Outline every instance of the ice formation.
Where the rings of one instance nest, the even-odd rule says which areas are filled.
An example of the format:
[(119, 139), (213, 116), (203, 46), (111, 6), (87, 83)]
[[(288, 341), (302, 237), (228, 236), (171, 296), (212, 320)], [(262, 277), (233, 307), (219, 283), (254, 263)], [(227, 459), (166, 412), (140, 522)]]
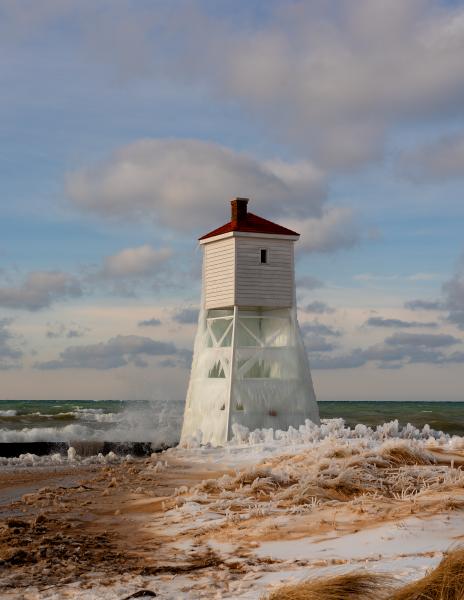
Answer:
[(249, 310), (236, 308), (225, 310), (202, 310), (199, 319), (190, 384), (187, 397), (182, 438), (185, 439), (200, 430), (202, 443), (221, 444), (232, 437), (235, 426), (245, 426), (251, 429), (269, 427), (286, 429), (290, 426), (297, 427), (309, 417), (317, 423), (319, 419), (308, 363), (299, 328), (295, 308), (275, 310)]
[(232, 438), (234, 424), (253, 429), (267, 427), (286, 429), (291, 426), (297, 427), (309, 419), (318, 424), (319, 416), (308, 361), (297, 319), (294, 271), (294, 242), (300, 238), (298, 234), (247, 212), (247, 199), (232, 200), (232, 218), (231, 222), (199, 239), (204, 248), (202, 300), (181, 438), (183, 442), (201, 432), (201, 442), (220, 446)]

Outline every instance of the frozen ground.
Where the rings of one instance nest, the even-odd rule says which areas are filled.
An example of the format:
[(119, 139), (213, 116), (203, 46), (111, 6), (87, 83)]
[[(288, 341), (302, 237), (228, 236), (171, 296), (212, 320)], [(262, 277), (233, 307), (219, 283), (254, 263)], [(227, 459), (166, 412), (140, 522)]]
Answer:
[[(224, 448), (200, 447), (194, 436), (183, 448), (174, 448), (143, 461), (109, 456), (90, 461), (70, 453), (70, 457), (35, 460), (41, 470), (62, 461), (62, 468), (90, 469), (86, 480), (68, 489), (50, 489), (29, 494), (10, 508), (23, 516), (31, 543), (29, 558), (36, 566), (3, 562), (2, 597), (31, 599), (122, 599), (141, 589), (154, 590), (159, 598), (228, 598), (259, 599), (281, 582), (358, 569), (393, 572), (399, 583), (422, 576), (427, 569), (438, 564), (443, 551), (464, 541), (464, 439), (410, 426), (400, 429), (395, 421), (374, 430), (361, 426), (349, 430), (338, 418), (317, 427), (309, 423), (298, 431), (279, 432), (235, 430), (236, 439)], [(53, 561), (53, 541), (64, 532), (67, 547), (76, 542), (89, 556), (83, 567), (78, 554), (61, 553), (60, 568), (47, 575), (48, 561)], [(6, 472), (35, 469), (33, 457), (2, 467)], [(91, 537), (100, 535), (108, 550), (95, 556)], [(14, 527), (4, 526), (4, 540), (14, 546)], [(67, 524), (79, 521), (81, 538), (77, 542)], [(33, 524), (39, 510), (43, 515), (42, 530)], [(52, 548), (44, 551), (48, 539)]]

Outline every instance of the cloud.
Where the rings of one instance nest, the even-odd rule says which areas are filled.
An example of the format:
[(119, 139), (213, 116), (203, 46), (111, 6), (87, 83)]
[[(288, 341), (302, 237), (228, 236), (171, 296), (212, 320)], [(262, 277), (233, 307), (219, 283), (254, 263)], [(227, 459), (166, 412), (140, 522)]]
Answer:
[(150, 318), (152, 319), (143, 320), (138, 322), (138, 326), (141, 327), (150, 327), (157, 326), (161, 325), (161, 320), (160, 320), (156, 318)]
[(193, 308), (186, 308), (179, 310), (173, 314), (172, 319), (176, 322), (182, 324), (196, 324), (198, 321), (199, 309)]
[(441, 181), (452, 178), (464, 178), (464, 133), (460, 133), (456, 135), (447, 136), (402, 155), (400, 161), (400, 169), (403, 175), (419, 183), (424, 183), (434, 181)]
[(252, 199), (250, 211), (278, 216), (293, 215), (319, 217), (327, 194), (325, 175), (309, 162), (287, 164), (277, 161), (263, 162), (215, 143), (188, 139), (146, 139), (134, 142), (118, 149), (103, 163), (71, 173), (67, 178), (67, 192), (71, 200), (80, 208), (107, 217), (152, 219), (159, 225), (182, 231), (195, 229), (203, 234), (215, 224), (224, 222), (229, 216), (226, 201), (235, 196), (246, 196)]
[(441, 121), (444, 114), (460, 114), (464, 96), (464, 74), (461, 62), (464, 46), (464, 11), (461, 6), (440, 4), (425, 0), (357, 0), (342, 0), (338, 2), (307, 2), (271, 3), (263, 18), (254, 27), (251, 14), (244, 27), (241, 19), (235, 20), (217, 13), (213, 16), (198, 8), (179, 18), (170, 32), (175, 41), (177, 52), (171, 66), (174, 73), (184, 79), (205, 82), (228, 99), (233, 98), (257, 120), (268, 125), (273, 134), (299, 148), (306, 148), (323, 164), (337, 168), (348, 168), (376, 159), (381, 155), (390, 131), (405, 122), (413, 123)]
[(335, 309), (334, 309), (325, 303), (321, 301), (314, 301), (302, 308), (303, 311), (309, 313), (322, 314), (326, 313), (327, 314), (335, 313)]
[(443, 303), (437, 300), (436, 301), (432, 301), (416, 299), (417, 300), (408, 301), (404, 303), (405, 308), (415, 311), (418, 310), (443, 310), (444, 306)]
[(9, 328), (13, 321), (5, 318), (0, 320), (0, 370), (4, 370), (18, 368), (20, 365), (19, 360), (23, 357), (23, 352), (17, 348), (14, 344), (15, 335), (11, 332)]
[(296, 287), (304, 289), (311, 290), (320, 288), (325, 287), (325, 283), (319, 279), (309, 275), (305, 275), (307, 276), (302, 276), (297, 279), (296, 283)]
[(458, 326), (459, 328), (464, 330), (464, 267), (454, 277), (443, 285), (443, 291), (445, 295), (445, 301), (446, 307), (449, 311), (448, 320)]
[(100, 64), (120, 82), (154, 80), (157, 85), (166, 80), (209, 90), (221, 101), (237, 105), (273, 137), (314, 158), (320, 164), (336, 168), (350, 168), (380, 157), (391, 132), (404, 124), (443, 122), (443, 115), (461, 115), (464, 96), (464, 74), (461, 62), (464, 46), (464, 9), (459, 3), (424, 0), (340, 0), (336, 2), (270, 2), (262, 4), (257, 19), (255, 3), (243, 3), (233, 16), (229, 10), (211, 10), (209, 2), (112, 3), (111, 11), (102, 11), (92, 2), (29, 2), (16, 9), (11, 2), (0, 26), (4, 37), (17, 43), (60, 31), (71, 31), (70, 40), (83, 51), (86, 63)]
[(169, 342), (157, 341), (147, 337), (132, 335), (118, 335), (105, 342), (83, 346), (72, 346), (65, 349), (56, 360), (35, 363), (35, 368), (43, 370), (68, 369), (87, 369), (106, 370), (125, 366), (131, 363), (140, 367), (145, 367), (149, 364), (144, 360), (146, 356), (166, 356), (175, 355), (179, 352), (174, 344)]
[(159, 366), (167, 368), (177, 368), (190, 369), (192, 361), (193, 355), (193, 351), (185, 349), (179, 349), (176, 357), (163, 359), (158, 362)]
[(453, 277), (442, 285), (443, 299), (434, 301), (418, 300), (409, 301), (405, 303), (405, 307), (414, 310), (433, 310), (448, 311), (447, 320), (451, 323), (455, 324), (460, 329), (464, 330), (464, 267), (461, 260), (461, 265)]
[(16, 286), (0, 287), (0, 306), (16, 309), (23, 309), (31, 311), (36, 311), (48, 307), (53, 303), (57, 301), (82, 296), (81, 284), (77, 278), (64, 272), (56, 271), (36, 271), (30, 273), (24, 278), (23, 282)]
[(149, 276), (159, 270), (172, 256), (172, 251), (167, 248), (156, 249), (147, 244), (137, 247), (131, 248), (127, 248), (114, 255), (105, 258), (102, 269), (99, 273), (104, 279), (130, 279)]
[(304, 345), (309, 353), (330, 352), (334, 350), (337, 346), (333, 342), (328, 340), (327, 337), (339, 337), (342, 335), (340, 331), (329, 326), (318, 322), (318, 321), (303, 323), (300, 327), (303, 337)]
[(317, 320), (312, 322), (307, 322), (301, 325), (300, 328), (303, 334), (311, 334), (327, 336), (339, 337), (343, 334), (339, 331), (330, 326), (320, 323)]
[(360, 236), (359, 229), (354, 219), (354, 214), (351, 209), (344, 207), (333, 207), (325, 209), (322, 215), (318, 218), (309, 218), (297, 220), (288, 220), (284, 223), (292, 229), (300, 233), (301, 237), (297, 247), (297, 251), (314, 252), (333, 252), (342, 249), (348, 249), (353, 247), (359, 242)]
[(426, 322), (406, 321), (399, 319), (391, 318), (375, 317), (371, 317), (366, 321), (364, 325), (376, 327), (395, 328), (415, 328), (426, 327), (435, 328), (439, 325), (434, 322)]
[(317, 356), (311, 357), (310, 362), (311, 368), (316, 369), (348, 369), (362, 367), (367, 361), (360, 349), (356, 349), (347, 354), (336, 356)]
[(326, 356), (316, 353), (311, 355), (311, 366), (316, 369), (337, 369), (358, 368), (370, 362), (375, 362), (379, 368), (401, 368), (408, 364), (433, 364), (438, 365), (464, 363), (464, 352), (458, 350), (448, 354), (442, 351), (463, 341), (448, 334), (418, 334), (401, 332), (386, 338), (383, 343), (376, 344), (364, 349), (356, 348), (351, 351), (341, 355)]
[(68, 325), (58, 322), (53, 323), (47, 323), (46, 337), (50, 339), (65, 338), (72, 338), (83, 337), (89, 330), (89, 328), (83, 327), (78, 324), (74, 323)]
[(308, 352), (330, 352), (336, 348), (336, 345), (328, 341), (325, 337), (318, 335), (304, 335), (304, 344)]
[(391, 345), (413, 346), (426, 347), (430, 348), (450, 346), (461, 342), (461, 340), (451, 335), (445, 334), (426, 334), (406, 333), (402, 332), (400, 333), (396, 333), (385, 339), (385, 343)]

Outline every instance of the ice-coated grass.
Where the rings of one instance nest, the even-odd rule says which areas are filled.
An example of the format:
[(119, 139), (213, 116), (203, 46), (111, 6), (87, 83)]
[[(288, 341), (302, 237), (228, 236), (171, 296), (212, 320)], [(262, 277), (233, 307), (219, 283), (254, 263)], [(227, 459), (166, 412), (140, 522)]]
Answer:
[[(324, 420), (319, 427), (308, 421), (297, 430), (292, 428), (285, 432), (268, 429), (250, 432), (243, 427), (234, 426), (234, 439), (221, 450), (202, 447), (174, 450), (201, 461), (202, 456), (222, 455), (233, 464), (236, 460), (236, 474), (206, 480), (183, 492), (178, 502), (188, 502), (191, 495), (206, 494), (207, 498), (202, 500), (203, 509), (217, 511), (233, 521), (271, 516), (306, 514), (332, 506), (355, 505), (369, 505), (372, 512), (403, 504), (412, 513), (420, 511), (425, 505), (434, 510), (460, 508), (464, 499), (464, 472), (459, 465), (464, 463), (464, 456), (460, 458), (460, 444), (457, 438), (433, 430), (427, 426), (420, 430), (410, 425), (401, 428), (397, 420), (372, 429), (361, 424), (353, 428), (346, 427), (342, 419)], [(223, 526), (219, 520), (216, 527)]]
[(464, 548), (457, 548), (446, 553), (439, 565), (424, 577), (405, 586), (393, 588), (393, 578), (384, 574), (379, 574), (361, 571), (352, 572), (330, 577), (319, 578), (298, 583), (280, 586), (267, 596), (267, 600), (396, 600), (464, 600)]
[(66, 456), (59, 453), (54, 453), (47, 455), (40, 456), (35, 454), (29, 453), (22, 454), (18, 457), (5, 458), (0, 456), (0, 467), (42, 467), (57, 466), (102, 464), (100, 465), (115, 464), (123, 462), (129, 462), (133, 460), (132, 455), (120, 456), (111, 451), (106, 454), (99, 453), (92, 456), (83, 457), (79, 456), (74, 448), (70, 446)]

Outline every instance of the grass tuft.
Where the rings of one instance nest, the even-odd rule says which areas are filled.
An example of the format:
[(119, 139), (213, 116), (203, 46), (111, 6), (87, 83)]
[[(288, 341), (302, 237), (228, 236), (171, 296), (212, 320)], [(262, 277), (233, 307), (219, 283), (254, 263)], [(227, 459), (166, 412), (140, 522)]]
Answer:
[(364, 572), (352, 572), (328, 578), (321, 578), (292, 585), (285, 585), (272, 592), (267, 600), (366, 600), (380, 600), (389, 598), (391, 578), (385, 575)]
[(448, 552), (436, 568), (423, 578), (405, 586), (392, 595), (391, 600), (464, 600), (464, 547), (460, 547)]
[(398, 600), (464, 600), (464, 546), (447, 552), (437, 567), (423, 578), (398, 589), (394, 590), (392, 586), (392, 578), (386, 575), (363, 572), (353, 572), (331, 577), (320, 578), (300, 583), (281, 586), (270, 594), (266, 600)]
[(414, 446), (405, 442), (393, 442), (389, 441), (384, 444), (380, 451), (380, 456), (388, 461), (391, 466), (422, 465), (428, 465), (436, 463), (435, 457), (422, 449), (414, 447)]

